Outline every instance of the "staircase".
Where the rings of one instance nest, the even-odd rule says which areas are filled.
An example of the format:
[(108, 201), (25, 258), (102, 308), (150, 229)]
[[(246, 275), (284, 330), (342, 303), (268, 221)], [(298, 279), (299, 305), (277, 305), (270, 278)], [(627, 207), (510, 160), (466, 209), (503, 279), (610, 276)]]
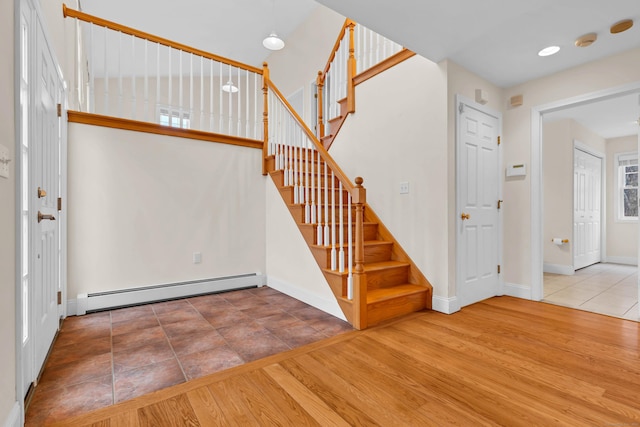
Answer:
[[(362, 307), (354, 307), (354, 300), (348, 299), (348, 273), (332, 268), (331, 253), (333, 246), (317, 244), (319, 223), (309, 223), (305, 217), (305, 205), (295, 202), (295, 186), (285, 184), (285, 170), (276, 170), (275, 155), (267, 157), (267, 168), (270, 175), (336, 298), (347, 320), (359, 330), (405, 314), (431, 308), (432, 288), (430, 284), (380, 221), (368, 205), (364, 205), (363, 219), (364, 261), (362, 278), (366, 284), (365, 292), (366, 300), (361, 302)], [(336, 190), (338, 182), (332, 185), (330, 178), (320, 173), (315, 179), (316, 191), (321, 195), (320, 206), (324, 203), (324, 194), (335, 192), (336, 199), (342, 198), (345, 204), (349, 195), (348, 190)], [(350, 223), (348, 209), (343, 209), (343, 231), (346, 236), (349, 226), (355, 235), (356, 219), (356, 207), (352, 205)], [(324, 170), (324, 161), (318, 162), (314, 157), (313, 170)], [(329, 214), (337, 218), (340, 214), (338, 209), (329, 208)], [(294, 155), (287, 160), (300, 163), (300, 158)], [(324, 217), (325, 208), (321, 206), (321, 217)], [(342, 247), (346, 257), (346, 243)], [(306, 157), (301, 163), (309, 161)], [(331, 187), (324, 191), (327, 185)]]

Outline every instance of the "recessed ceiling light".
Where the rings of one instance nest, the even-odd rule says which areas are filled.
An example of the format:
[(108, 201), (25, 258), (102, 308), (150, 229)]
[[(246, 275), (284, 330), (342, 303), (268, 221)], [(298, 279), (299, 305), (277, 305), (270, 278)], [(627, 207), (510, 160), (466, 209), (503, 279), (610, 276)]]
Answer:
[(590, 33), (582, 36), (577, 39), (576, 38), (575, 45), (577, 47), (587, 47), (594, 43), (597, 39), (597, 34), (595, 33)]
[(622, 20), (611, 26), (610, 31), (613, 34), (617, 34), (625, 31), (629, 29), (633, 26), (633, 20), (629, 19), (625, 19), (627, 20)]
[(542, 57), (550, 56), (555, 54), (560, 50), (560, 46), (549, 46), (537, 52), (539, 53), (537, 54)]

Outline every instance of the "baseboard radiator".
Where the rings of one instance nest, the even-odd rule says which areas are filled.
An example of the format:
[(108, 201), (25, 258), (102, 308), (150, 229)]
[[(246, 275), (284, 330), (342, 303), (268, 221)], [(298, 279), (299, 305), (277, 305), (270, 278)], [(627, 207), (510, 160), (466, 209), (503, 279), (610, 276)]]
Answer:
[(68, 315), (82, 315), (94, 312), (169, 300), (220, 292), (264, 286), (266, 277), (259, 273), (250, 273), (241, 275), (157, 285), (151, 286), (77, 295), (77, 301), (68, 301)]

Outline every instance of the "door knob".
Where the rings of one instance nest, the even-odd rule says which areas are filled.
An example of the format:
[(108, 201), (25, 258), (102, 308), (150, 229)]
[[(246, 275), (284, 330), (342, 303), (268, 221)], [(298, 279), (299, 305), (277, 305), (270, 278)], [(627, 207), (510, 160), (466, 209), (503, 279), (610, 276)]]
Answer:
[(39, 210), (38, 212), (38, 223), (39, 223), (43, 220), (50, 220), (54, 221), (55, 219), (56, 218), (52, 215), (46, 214), (42, 214)]
[(47, 194), (45, 190), (39, 187), (38, 186), (37, 193), (38, 198), (41, 198), (46, 197)]
[(465, 220), (469, 220), (470, 218), (470, 214), (466, 213), (462, 213), (461, 215), (461, 219), (464, 221)]

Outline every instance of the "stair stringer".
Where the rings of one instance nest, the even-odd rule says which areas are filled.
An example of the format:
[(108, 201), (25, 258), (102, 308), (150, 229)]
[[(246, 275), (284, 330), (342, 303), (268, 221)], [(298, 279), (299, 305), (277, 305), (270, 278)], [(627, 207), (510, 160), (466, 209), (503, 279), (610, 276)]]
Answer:
[[(267, 245), (267, 284), (271, 287), (344, 320), (351, 321), (339, 304), (331, 291), (321, 270), (317, 264), (308, 246), (291, 216), (286, 213), (288, 209), (282, 198), (276, 185), (271, 178), (265, 181), (266, 192), (267, 224), (265, 224)], [(291, 269), (291, 259), (295, 259), (296, 269)]]

